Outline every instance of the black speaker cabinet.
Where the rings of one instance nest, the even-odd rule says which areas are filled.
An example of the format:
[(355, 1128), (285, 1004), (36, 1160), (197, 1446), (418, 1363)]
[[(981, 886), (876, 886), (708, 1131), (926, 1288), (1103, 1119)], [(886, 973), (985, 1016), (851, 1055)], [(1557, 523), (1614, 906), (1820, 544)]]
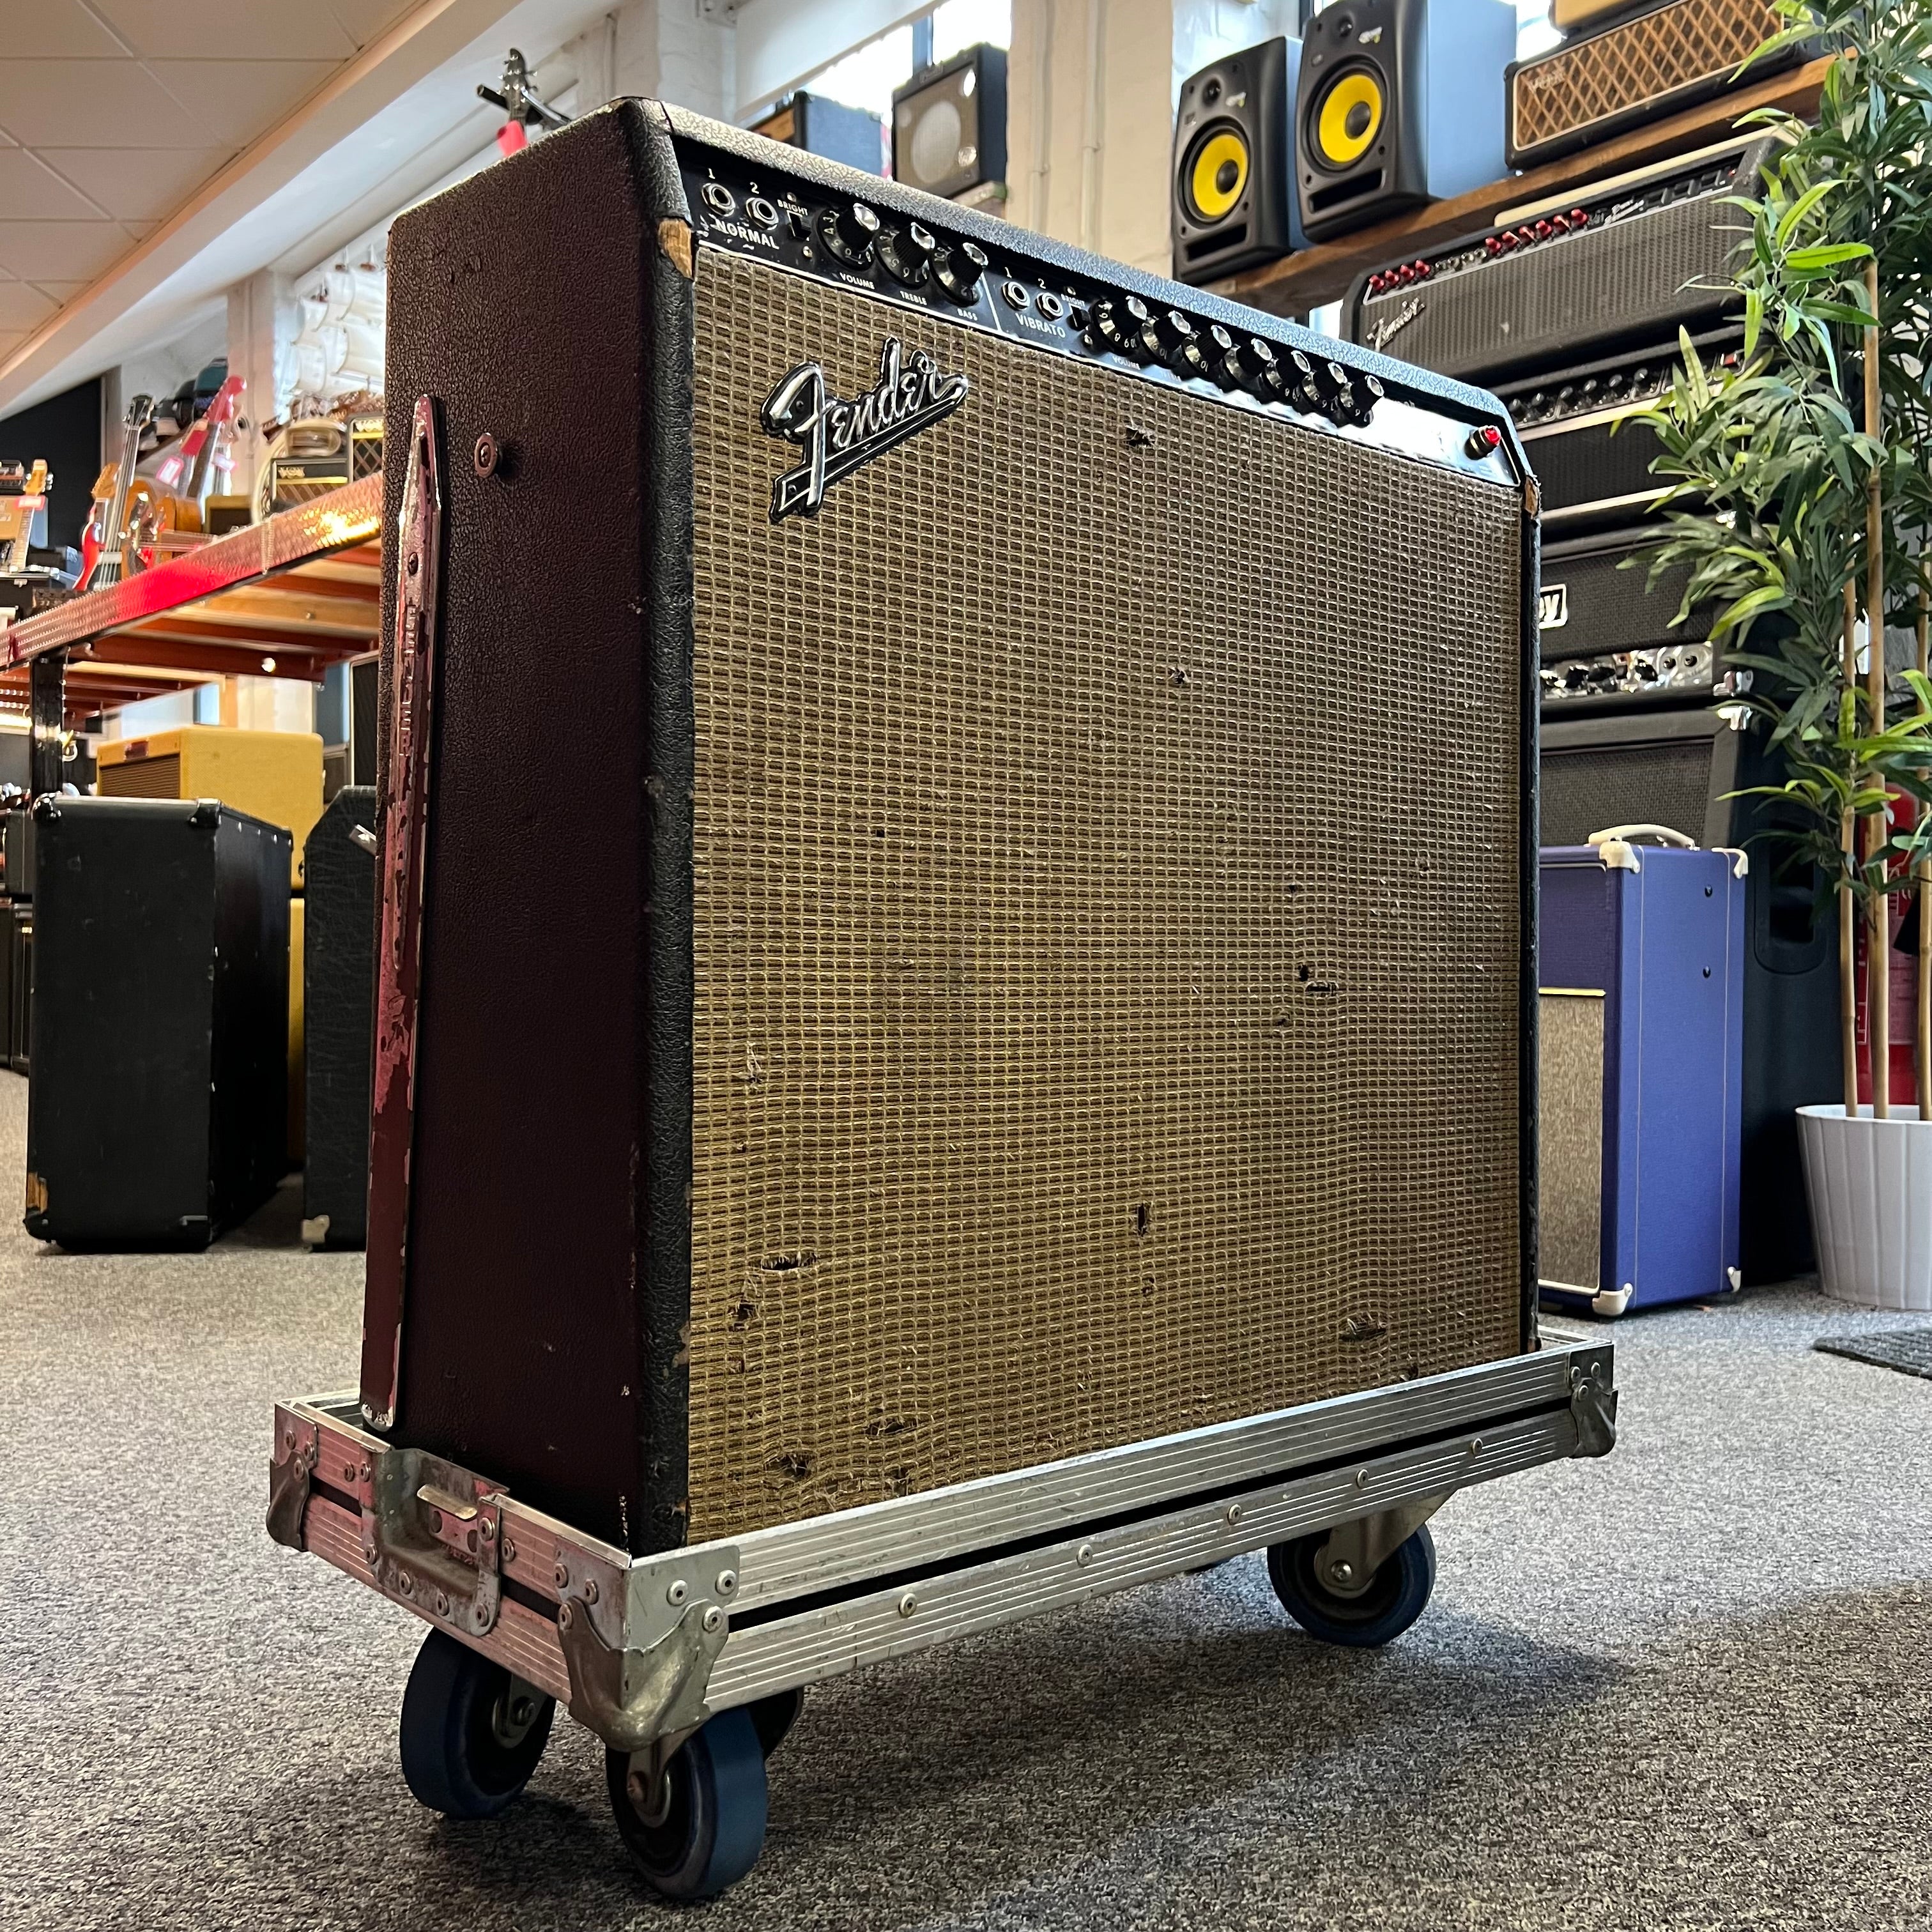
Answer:
[(908, 187), (945, 198), (962, 194), (984, 183), (1004, 182), (1006, 171), (1006, 56), (1004, 49), (982, 44), (968, 49), (916, 76), (892, 94), (892, 143), (893, 178)]
[(4, 813), (4, 844), (0, 844), (0, 852), (4, 852), (4, 886), (8, 896), (17, 901), (32, 899), (34, 892), (34, 830), (30, 812), (24, 806)]
[(72, 1247), (200, 1247), (254, 1210), (272, 1191), (286, 1168), (290, 835), (212, 802), (51, 797), (35, 806), (38, 854), (26, 1227), (31, 1235)]
[(801, 91), (795, 93), (758, 123), (754, 131), (770, 140), (876, 176), (884, 172), (886, 129), (878, 117), (868, 111)]
[(1171, 218), (1174, 278), (1185, 283), (1204, 283), (1306, 246), (1294, 180), (1292, 132), (1301, 51), (1300, 41), (1278, 38), (1221, 58), (1184, 82), (1178, 102), (1172, 160)]
[(1542, 838), (1546, 846), (1583, 845), (1592, 832), (1624, 823), (1659, 823), (1682, 832), (1705, 847), (1744, 850), (1747, 859), (1741, 1185), (1741, 1273), (1750, 1282), (1780, 1280), (1808, 1270), (1814, 1259), (1794, 1114), (1798, 1106), (1842, 1097), (1837, 997), (1835, 920), (1810, 867), (1795, 865), (1786, 848), (1760, 836), (1777, 824), (1777, 801), (1726, 796), (1744, 788), (1781, 782), (1786, 770), (1754, 728), (1738, 730), (1707, 707), (1586, 718), (1546, 718), (1541, 739)]
[(1503, 176), (1503, 71), (1514, 56), (1517, 16), (1507, 0), (1338, 0), (1312, 16), (1304, 34), (1294, 125), (1296, 176), (1302, 225), (1310, 242), (1322, 241), (1420, 202), (1453, 196)]
[(373, 841), (376, 798), (373, 788), (351, 787), (338, 792), (310, 834), (306, 846), (304, 984), (305, 1082), (304, 1235), (315, 1245), (359, 1249), (365, 1239), (374, 1024), (376, 877)]
[[(637, 1552), (730, 1535), (1521, 1351), (1536, 1286), (1532, 1232), (1534, 546), (1517, 448), (1498, 404), (1281, 322), (652, 103), (617, 102), (401, 216), (390, 238), (384, 870), (362, 1402), (396, 1439), (490, 1473), (535, 1505)], [(1352, 399), (1350, 431), (1237, 386), (1300, 352)], [(764, 197), (800, 214), (764, 230), (742, 212)], [(510, 460), (481, 476), (472, 453), (486, 432)], [(598, 755), (568, 752), (595, 716)]]
[(16, 901), (11, 906), (5, 932), (8, 956), (8, 1064), (13, 1071), (24, 1075), (30, 1072), (31, 1030), (32, 1006), (34, 910), (32, 901)]

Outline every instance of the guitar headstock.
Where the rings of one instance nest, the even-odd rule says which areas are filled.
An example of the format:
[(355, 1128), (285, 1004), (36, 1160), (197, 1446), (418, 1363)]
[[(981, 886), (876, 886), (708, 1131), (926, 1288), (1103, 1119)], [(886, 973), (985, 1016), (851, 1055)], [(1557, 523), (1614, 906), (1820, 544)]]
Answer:
[(245, 386), (245, 379), (238, 375), (231, 375), (224, 380), (204, 412), (203, 419), (211, 428), (217, 424), (232, 423), (236, 415)]

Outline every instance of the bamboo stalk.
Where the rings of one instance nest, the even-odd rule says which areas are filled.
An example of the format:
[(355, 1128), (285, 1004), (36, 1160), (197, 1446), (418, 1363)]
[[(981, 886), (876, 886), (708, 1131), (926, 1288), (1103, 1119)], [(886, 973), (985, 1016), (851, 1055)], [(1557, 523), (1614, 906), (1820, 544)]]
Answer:
[[(1916, 866), (1916, 904), (1918, 917), (1915, 1066), (1916, 1098), (1921, 1120), (1932, 1119), (1932, 862), (1922, 856)], [(1932, 656), (1928, 655), (1928, 614), (1927, 592), (1922, 583), (1919, 592), (1916, 632), (1918, 668), (1922, 676), (1932, 676)]]
[[(1868, 1034), (1874, 1118), (1887, 1118), (1889, 1109), (1889, 958), (1888, 905), (1882, 856), (1888, 834), (1888, 812), (1882, 801), (1868, 835), (1868, 855), (1873, 865), (1876, 888), (1870, 893), (1868, 973)], [(1886, 724), (1886, 656), (1881, 473), (1875, 464), (1867, 482), (1866, 521), (1868, 730), (1876, 736)], [(1874, 320), (1864, 330), (1864, 409), (1865, 434), (1876, 442), (1881, 430), (1878, 314), (1879, 287), (1876, 256), (1867, 262), (1865, 280), (1868, 307)]]
[[(1858, 1110), (1856, 996), (1856, 898), (1849, 879), (1855, 856), (1855, 816), (1848, 803), (1841, 816), (1840, 841), (1844, 864), (1838, 890), (1840, 1002), (1844, 1102), (1846, 1118), (1856, 1118)], [(1844, 585), (1842, 628), (1843, 672), (1845, 682), (1844, 704), (1852, 706), (1856, 724), (1856, 592), (1852, 581)], [(1848, 773), (1848, 785), (1856, 787), (1857, 773)]]

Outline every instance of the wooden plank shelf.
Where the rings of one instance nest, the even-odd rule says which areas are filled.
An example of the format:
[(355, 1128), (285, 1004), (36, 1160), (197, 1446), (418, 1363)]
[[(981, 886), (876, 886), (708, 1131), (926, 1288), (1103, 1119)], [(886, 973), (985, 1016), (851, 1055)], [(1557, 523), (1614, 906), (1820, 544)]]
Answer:
[(1342, 297), (1359, 275), (1494, 225), (1504, 211), (1723, 140), (1739, 116), (1767, 106), (1802, 116), (1815, 112), (1829, 58), (1769, 76), (1667, 118), (1453, 199), (1429, 203), (1339, 238), (1240, 273), (1214, 285), (1216, 293), (1275, 314), (1297, 317)]
[(382, 479), (377, 474), (175, 556), (119, 583), (76, 598), (0, 632), (0, 710), (28, 709), (31, 662), (56, 651), (64, 654), (65, 710), (70, 723), (104, 709), (192, 686), (225, 674), (265, 674), (320, 681), (330, 664), (374, 648), (380, 628)]

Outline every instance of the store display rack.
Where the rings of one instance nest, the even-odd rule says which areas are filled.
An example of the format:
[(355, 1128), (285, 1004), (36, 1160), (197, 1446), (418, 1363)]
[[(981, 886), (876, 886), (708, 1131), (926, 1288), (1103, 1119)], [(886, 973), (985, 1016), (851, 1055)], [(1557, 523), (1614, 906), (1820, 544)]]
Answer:
[(382, 480), (380, 473), (325, 494), (0, 631), (0, 710), (28, 711), (35, 664), (44, 703), (50, 662), (63, 664), (62, 720), (70, 726), (124, 704), (206, 683), (221, 675), (266, 675), (320, 682), (329, 666), (374, 649), (380, 632)]
[(1766, 106), (1804, 116), (1815, 113), (1830, 59), (1824, 58), (1734, 89), (1699, 106), (1536, 168), (1492, 182), (1464, 195), (1424, 205), (1332, 242), (1300, 251), (1216, 283), (1216, 292), (1274, 314), (1296, 317), (1343, 298), (1358, 277), (1448, 242), (1496, 226), (1505, 211), (1723, 140), (1740, 116)]

